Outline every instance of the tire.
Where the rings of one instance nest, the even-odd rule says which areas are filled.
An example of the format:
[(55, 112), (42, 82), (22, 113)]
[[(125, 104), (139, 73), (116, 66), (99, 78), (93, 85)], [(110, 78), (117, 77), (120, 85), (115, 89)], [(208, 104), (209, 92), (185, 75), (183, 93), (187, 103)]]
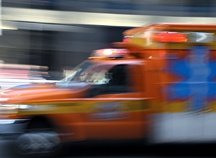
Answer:
[(60, 148), (61, 142), (58, 133), (52, 127), (47, 124), (47, 122), (35, 121), (29, 125), (24, 133), (19, 135), (15, 141), (15, 144), (14, 142), (16, 152), (19, 156), (32, 157), (52, 157), (58, 153)]

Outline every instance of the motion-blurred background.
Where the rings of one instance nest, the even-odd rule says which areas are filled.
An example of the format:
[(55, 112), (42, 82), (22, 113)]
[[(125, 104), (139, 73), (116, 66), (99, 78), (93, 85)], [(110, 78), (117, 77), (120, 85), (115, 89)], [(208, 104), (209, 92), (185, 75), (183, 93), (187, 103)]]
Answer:
[[(125, 0), (2, 0), (2, 33), (0, 37), (0, 59), (2, 64), (12, 64), (13, 66), (9, 65), (10, 69), (17, 68), (15, 64), (19, 64), (45, 66), (48, 70), (47, 78), (56, 80), (62, 78), (65, 74), (66, 70), (70, 70), (76, 65), (89, 56), (92, 50), (98, 49), (106, 47), (111, 47), (112, 42), (121, 40), (123, 31), (129, 28), (144, 25), (161, 22), (194, 23), (215, 23), (216, 10), (216, 1), (212, 0)], [(22, 69), (28, 69), (26, 67)]]

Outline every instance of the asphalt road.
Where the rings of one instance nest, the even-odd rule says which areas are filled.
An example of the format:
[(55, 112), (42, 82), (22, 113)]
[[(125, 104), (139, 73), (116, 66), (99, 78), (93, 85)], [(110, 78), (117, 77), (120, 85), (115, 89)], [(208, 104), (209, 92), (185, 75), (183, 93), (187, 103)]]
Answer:
[[(210, 157), (216, 157), (216, 144), (189, 145), (159, 145), (147, 146), (140, 144), (111, 144), (107, 145), (103, 144), (80, 144), (76, 145), (72, 144), (67, 144), (62, 151), (58, 156), (60, 158), (73, 158), (71, 157), (80, 158), (120, 158), (157, 158), (183, 158), (188, 157), (186, 158), (203, 157), (203, 158)], [(15, 158), (18, 157), (11, 153), (10, 142), (1, 140), (0, 143), (0, 158)]]

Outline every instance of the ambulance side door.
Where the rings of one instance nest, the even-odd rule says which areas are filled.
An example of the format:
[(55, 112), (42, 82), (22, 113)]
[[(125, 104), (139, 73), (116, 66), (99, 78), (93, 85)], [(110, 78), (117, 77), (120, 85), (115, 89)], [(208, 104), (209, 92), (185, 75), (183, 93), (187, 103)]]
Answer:
[(119, 64), (112, 67), (107, 74), (109, 78), (109, 82), (101, 87), (101, 93), (98, 93), (97, 88), (95, 89), (93, 88), (91, 92), (93, 95), (91, 99), (95, 100), (91, 107), (92, 109), (88, 116), (89, 121), (86, 127), (88, 138), (97, 139), (134, 139), (143, 137), (145, 134), (145, 127), (148, 121), (147, 120), (146, 115), (148, 107), (148, 102), (142, 98), (142, 93), (141, 88), (144, 83), (141, 65), (137, 64)]

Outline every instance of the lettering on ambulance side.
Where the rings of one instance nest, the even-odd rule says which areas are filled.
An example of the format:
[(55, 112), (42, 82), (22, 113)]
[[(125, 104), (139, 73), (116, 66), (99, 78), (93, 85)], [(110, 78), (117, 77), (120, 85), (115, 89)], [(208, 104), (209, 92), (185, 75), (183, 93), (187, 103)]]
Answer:
[(110, 120), (123, 119), (127, 117), (127, 115), (124, 104), (120, 102), (109, 102), (107, 103), (99, 103), (96, 105), (95, 106), (93, 111), (92, 112), (91, 116), (93, 119), (102, 120)]
[(216, 82), (214, 81), (216, 76), (216, 61), (211, 59), (210, 58), (210, 52), (207, 46), (194, 46), (191, 50), (190, 55), (184, 59), (173, 58), (169, 60), (168, 71), (179, 76), (181, 76), (182, 80), (176, 83), (173, 83), (169, 84), (166, 90), (167, 96), (169, 100), (188, 100), (189, 98), (189, 109), (193, 111), (195, 111), (204, 110), (204, 109), (209, 102), (210, 99), (216, 99)]

